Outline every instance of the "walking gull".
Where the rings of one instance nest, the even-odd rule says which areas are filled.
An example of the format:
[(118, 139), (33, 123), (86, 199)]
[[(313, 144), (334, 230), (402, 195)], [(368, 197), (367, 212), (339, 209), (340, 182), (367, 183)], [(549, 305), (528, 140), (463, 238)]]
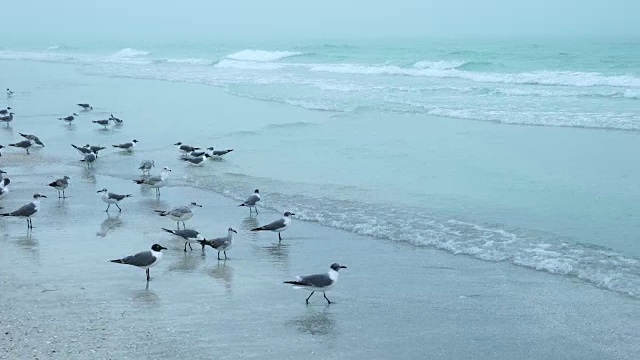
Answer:
[(8, 128), (11, 121), (12, 123), (15, 113), (12, 112), (7, 115), (4, 116), (0, 116), (0, 121), (5, 122), (7, 125)]
[(167, 182), (169, 174), (172, 170), (165, 166), (161, 174), (142, 179), (134, 180), (135, 183), (141, 185), (151, 187), (156, 189), (156, 195), (159, 196), (160, 194), (160, 188), (165, 186)]
[(278, 232), (279, 241), (281, 239), (281, 232), (286, 230), (289, 226), (291, 222), (291, 216), (295, 214), (288, 211), (284, 213), (283, 218), (275, 221), (266, 225), (256, 228), (255, 228), (250, 231), (269, 231)]
[(233, 245), (233, 234), (238, 232), (229, 226), (227, 236), (219, 238), (208, 240), (197, 240), (202, 246), (203, 251), (205, 246), (206, 245), (210, 246), (218, 251), (218, 260), (220, 260), (220, 252), (222, 251), (225, 256), (225, 260), (227, 259), (226, 250), (230, 250)]
[(165, 228), (161, 228), (165, 231), (180, 237), (185, 240), (184, 252), (186, 252), (187, 243), (192, 251), (191, 243), (199, 242), (199, 240), (207, 240), (197, 231), (192, 229), (174, 230), (170, 230)]
[(186, 228), (185, 221), (191, 219), (196, 208), (203, 206), (193, 202), (192, 202), (185, 206), (176, 207), (168, 211), (154, 210), (156, 212), (161, 216), (165, 216), (177, 222), (177, 226), (179, 230), (179, 223), (182, 222), (183, 224), (183, 228)]
[(329, 291), (337, 282), (339, 277), (338, 270), (346, 267), (334, 262), (330, 267), (328, 273), (303, 276), (297, 276), (295, 281), (286, 281), (283, 283), (294, 285), (294, 288), (299, 289), (304, 289), (312, 292), (305, 300), (308, 305), (310, 297), (314, 294), (315, 291), (323, 292), (324, 297), (330, 305), (332, 303), (326, 296), (326, 291)]
[(58, 120), (62, 120), (66, 122), (70, 125), (75, 119), (75, 117), (79, 116), (78, 114), (74, 113), (71, 115), (66, 117), (60, 118), (58, 118)]
[(5, 213), (0, 214), (2, 216), (10, 216), (15, 217), (26, 218), (27, 220), (28, 229), (33, 229), (31, 217), (35, 215), (39, 211), (40, 205), (40, 198), (46, 198), (46, 196), (37, 193), (33, 195), (33, 200), (28, 204), (21, 207), (13, 212)]
[(97, 158), (96, 154), (94, 152), (90, 152), (84, 156), (84, 159), (82, 159), (79, 161), (86, 162), (88, 168), (92, 168), (93, 167), (93, 163)]
[[(70, 180), (70, 177), (66, 176), (63, 177), (52, 182), (48, 185), (54, 188), (59, 191), (58, 192), (59, 198), (66, 198), (65, 194), (65, 190), (68, 186), (69, 184), (68, 180)], [(61, 197), (61, 193), (62, 191), (62, 195)]]
[(84, 103), (80, 103), (76, 105), (80, 106), (83, 110), (84, 111), (86, 111), (93, 110), (92, 106), (89, 105), (91, 104)]
[(123, 124), (123, 120), (115, 117), (114, 116), (113, 114), (110, 114), (110, 116), (108, 120), (110, 120), (114, 121), (117, 125), (121, 125)]
[(260, 196), (259, 191), (258, 189), (255, 189), (254, 194), (253, 194), (249, 197), (241, 204), (238, 206), (244, 206), (249, 207), (250, 211), (250, 215), (252, 213), (252, 209), (255, 208), (256, 212), (257, 215), (259, 213), (258, 212), (256, 204), (261, 200)]
[(122, 195), (109, 192), (106, 188), (102, 189), (96, 192), (100, 194), (103, 201), (109, 205), (105, 211), (108, 212), (109, 209), (111, 204), (115, 204), (118, 208), (120, 213), (122, 210), (118, 204), (124, 199), (132, 196), (130, 195), (132, 194)]
[(206, 153), (202, 155), (197, 157), (182, 157), (181, 159), (191, 165), (196, 166), (203, 166), (205, 162), (205, 160), (209, 159), (211, 157), (210, 155)]
[(93, 123), (101, 125), (106, 129), (110, 122), (110, 119), (102, 119), (98, 120), (94, 120), (92, 121)]
[(131, 265), (146, 270), (146, 276), (147, 282), (151, 280), (149, 272), (149, 268), (155, 266), (161, 260), (163, 255), (161, 251), (168, 249), (158, 244), (153, 244), (150, 251), (145, 251), (141, 252), (122, 258), (123, 259), (109, 260), (114, 263)]
[(189, 153), (200, 149), (199, 147), (195, 147), (188, 145), (181, 143), (183, 142), (178, 142), (173, 145), (179, 146), (179, 150), (185, 153)]

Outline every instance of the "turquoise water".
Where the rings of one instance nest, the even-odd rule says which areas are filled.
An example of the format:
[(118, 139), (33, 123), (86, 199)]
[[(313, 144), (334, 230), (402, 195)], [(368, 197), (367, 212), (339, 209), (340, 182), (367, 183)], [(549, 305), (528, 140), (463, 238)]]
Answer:
[[(384, 44), (369, 42), (340, 43), (204, 44), (49, 44), (31, 48), (7, 47), (0, 49), (0, 59), (69, 64), (79, 76), (175, 81), (177, 93), (181, 82), (214, 86), (241, 98), (252, 99), (251, 116), (235, 117), (232, 106), (192, 94), (200, 102), (185, 109), (180, 102), (159, 105), (157, 109), (137, 109), (133, 104), (106, 104), (104, 96), (81, 100), (99, 104), (96, 110), (138, 118), (136, 127), (148, 143), (158, 147), (178, 141), (197, 143), (215, 141), (217, 146), (237, 148), (228, 161), (217, 167), (215, 175), (191, 174), (192, 184), (242, 200), (252, 188), (260, 187), (266, 207), (294, 210), (299, 219), (395, 241), (436, 248), (489, 261), (502, 261), (579, 279), (635, 297), (640, 296), (640, 247), (637, 238), (640, 222), (633, 216), (640, 211), (640, 170), (633, 159), (640, 149), (638, 142), (640, 123), (640, 42), (634, 39), (600, 41), (509, 41), (403, 42)], [(157, 120), (167, 126), (175, 121), (172, 129), (150, 129)], [(19, 83), (9, 85), (18, 95), (28, 95)], [(60, 105), (50, 111), (66, 115), (67, 109)], [(42, 116), (42, 112), (30, 114), (23, 104), (23, 116)], [(152, 91), (150, 85), (128, 92)], [(264, 111), (266, 104), (284, 110)]]

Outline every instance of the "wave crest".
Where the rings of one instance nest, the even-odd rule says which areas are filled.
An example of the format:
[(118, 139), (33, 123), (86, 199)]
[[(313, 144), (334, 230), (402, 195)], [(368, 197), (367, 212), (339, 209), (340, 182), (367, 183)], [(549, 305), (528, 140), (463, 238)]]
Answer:
[(270, 62), (279, 60), (290, 57), (302, 55), (304, 54), (300, 52), (288, 51), (271, 51), (251, 49), (246, 49), (226, 56), (227, 59), (237, 60), (241, 61), (262, 62)]

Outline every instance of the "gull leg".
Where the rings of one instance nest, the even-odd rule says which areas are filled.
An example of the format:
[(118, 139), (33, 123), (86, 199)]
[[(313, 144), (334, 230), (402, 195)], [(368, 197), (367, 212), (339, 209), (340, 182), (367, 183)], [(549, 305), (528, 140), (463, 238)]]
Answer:
[(258, 211), (257, 207), (255, 207), (256, 211), (256, 215), (258, 215)]
[(222, 260), (220, 258), (220, 251), (218, 251), (218, 260)]
[(120, 213), (122, 210), (117, 203), (115, 204), (118, 208)]
[(187, 243), (189, 242), (185, 242), (184, 248), (184, 252), (186, 252)]
[(179, 222), (178, 220), (177, 222), (177, 229), (179, 230), (180, 229)]
[(326, 297), (326, 293), (323, 293), (325, 299), (327, 300), (328, 304), (329, 304), (333, 303)]
[(109, 209), (111, 204), (109, 203), (108, 202), (108, 206), (106, 210), (104, 211), (107, 212), (108, 212)]
[(188, 242), (190, 250), (192, 250), (191, 244), (189, 243)]
[(65, 191), (63, 188), (62, 193), (62, 197), (63, 199), (67, 197), (65, 195)]
[(146, 270), (146, 274), (147, 282), (149, 282), (151, 278), (150, 277), (150, 272), (148, 268)]
[(311, 297), (315, 292), (316, 291), (312, 291), (308, 298), (306, 298), (306, 304), (310, 303), (309, 302), (309, 300)]

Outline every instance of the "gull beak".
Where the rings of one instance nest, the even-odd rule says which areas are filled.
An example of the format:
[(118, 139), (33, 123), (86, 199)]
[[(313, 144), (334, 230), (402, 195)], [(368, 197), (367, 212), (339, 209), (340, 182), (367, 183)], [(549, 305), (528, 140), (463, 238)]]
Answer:
[(48, 197), (44, 195), (40, 195), (40, 197), (42, 197), (46, 198)]
[(99, 190), (99, 191), (96, 192), (98, 193), (103, 192), (101, 191), (103, 190)]
[(342, 268), (346, 269), (348, 267), (344, 266), (340, 266), (340, 268)]
[(176, 145), (181, 145), (181, 143), (179, 142), (174, 144), (175, 145), (178, 146)]
[(237, 231), (233, 229), (231, 230), (235, 233), (237, 233)]
[(167, 250), (167, 248), (165, 247), (160, 246), (160, 249), (163, 250)]
[(296, 215), (294, 213), (290, 213), (290, 215)]

